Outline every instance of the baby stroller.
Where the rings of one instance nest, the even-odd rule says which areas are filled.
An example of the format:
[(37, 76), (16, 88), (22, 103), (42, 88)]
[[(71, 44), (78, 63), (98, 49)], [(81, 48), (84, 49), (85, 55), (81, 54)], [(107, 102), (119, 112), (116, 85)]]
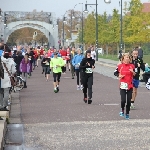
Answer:
[(17, 90), (19, 91), (23, 89), (23, 87), (24, 89), (26, 85), (26, 81), (20, 76), (17, 76), (17, 84), (18, 82), (17, 87), (18, 89)]

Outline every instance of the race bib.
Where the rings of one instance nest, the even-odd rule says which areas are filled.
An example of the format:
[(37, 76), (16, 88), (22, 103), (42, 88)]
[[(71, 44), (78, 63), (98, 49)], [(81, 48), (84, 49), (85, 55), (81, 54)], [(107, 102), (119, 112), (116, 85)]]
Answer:
[(53, 69), (57, 69), (57, 66), (54, 66)]
[(46, 64), (47, 65), (49, 65), (48, 61)]
[(128, 84), (124, 82), (121, 82), (120, 87), (120, 89), (124, 89), (127, 90), (128, 88)]
[(93, 73), (93, 69), (91, 68), (86, 68), (86, 71), (84, 72), (89, 73)]

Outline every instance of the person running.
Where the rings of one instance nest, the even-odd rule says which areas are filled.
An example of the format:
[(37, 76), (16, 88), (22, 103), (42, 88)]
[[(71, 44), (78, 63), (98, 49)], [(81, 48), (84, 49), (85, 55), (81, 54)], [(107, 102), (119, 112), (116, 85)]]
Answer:
[(40, 52), (40, 59), (42, 60), (44, 55), (44, 51), (43, 47), (41, 47)]
[(57, 52), (57, 56), (60, 57), (61, 57), (61, 54), (58, 52), (57, 51), (57, 50), (58, 49), (54, 48), (54, 52), (51, 54), (51, 58), (54, 58), (54, 53), (56, 53)]
[[(83, 53), (82, 55), (81, 53), (81, 49), (79, 48), (78, 47), (77, 52), (78, 54), (73, 57), (72, 64), (75, 68), (76, 75), (77, 77), (77, 90), (80, 90), (81, 89), (82, 91), (83, 87), (83, 86), (81, 82), (81, 71), (80, 73), (81, 69), (79, 67), (81, 62), (84, 57)], [(79, 81), (80, 79), (81, 86), (79, 85)]]
[(75, 68), (72, 64), (73, 57), (76, 55), (75, 48), (76, 47), (73, 47), (71, 53), (70, 57), (71, 69), (72, 79), (74, 79), (75, 73)]
[(70, 71), (71, 66), (70, 61), (71, 55), (69, 46), (68, 45), (67, 52), (66, 61), (66, 65), (69, 71)]
[(138, 58), (138, 49), (134, 49), (132, 52), (132, 64), (134, 64), (135, 68), (135, 72), (136, 74), (133, 79), (133, 90), (131, 102), (131, 109), (133, 109), (136, 107), (134, 105), (135, 99), (137, 95), (137, 91), (139, 84), (140, 70), (141, 69), (142, 69), (144, 73), (145, 69), (145, 65), (143, 64), (143, 60), (140, 58)]
[(34, 47), (33, 54), (33, 69), (34, 71), (35, 67), (38, 67), (38, 50), (35, 48)]
[[(85, 58), (83, 58), (80, 64), (80, 69), (84, 70), (82, 72), (82, 76), (81, 81), (82, 79), (83, 87), (84, 99), (83, 99), (86, 104), (87, 102), (87, 100), (89, 105), (90, 104), (92, 103), (92, 93), (93, 77), (93, 69), (95, 68), (94, 63), (95, 65), (95, 61), (96, 60), (92, 59), (91, 54), (91, 50), (87, 50), (86, 53)], [(88, 90), (88, 99), (87, 98), (87, 88)]]
[(46, 81), (50, 80), (49, 79), (50, 73), (50, 58), (49, 58), (47, 53), (46, 53), (44, 58), (43, 58), (41, 63), (43, 67), (45, 73)]
[(94, 49), (94, 46), (92, 46), (91, 49), (91, 55), (92, 59), (94, 59), (95, 61), (96, 57), (96, 53)]
[(29, 61), (30, 60), (31, 69), (29, 70), (31, 70), (29, 74), (28, 73), (28, 78), (32, 77), (31, 76), (32, 69), (33, 65), (33, 61), (34, 57), (33, 54), (34, 56), (33, 49), (34, 48), (27, 48), (27, 53), (26, 53), (28, 56)]
[[(130, 63), (132, 63), (132, 59), (129, 54), (130, 53), (124, 53), (122, 56), (121, 60), (121, 64), (118, 65), (118, 67), (119, 77), (118, 75), (120, 82), (120, 87), (121, 103), (121, 112), (119, 114), (120, 116), (125, 116), (126, 119), (129, 119), (129, 114), (131, 103), (132, 94), (133, 90), (133, 78), (136, 73), (134, 72), (135, 68), (133, 64)], [(125, 111), (124, 108), (125, 110), (125, 103), (126, 105), (126, 114), (124, 115)]]
[(50, 66), (53, 71), (53, 75), (54, 81), (53, 86), (54, 84), (54, 91), (55, 93), (59, 92), (60, 79), (62, 71), (61, 67), (64, 66), (64, 62), (62, 58), (60, 57), (58, 57), (58, 53), (56, 51), (54, 54), (54, 58), (52, 58), (50, 62)]
[(31, 67), (30, 60), (28, 58), (28, 54), (25, 54), (25, 55), (20, 64), (20, 72), (23, 73), (24, 78), (25, 82), (24, 84), (24, 88), (27, 88), (26, 81), (27, 83), (27, 77), (28, 75), (31, 71)]
[(61, 51), (60, 49), (60, 52), (61, 56), (64, 61), (64, 66), (62, 66), (62, 73), (65, 74), (66, 72), (66, 60), (67, 52), (65, 48), (63, 47)]

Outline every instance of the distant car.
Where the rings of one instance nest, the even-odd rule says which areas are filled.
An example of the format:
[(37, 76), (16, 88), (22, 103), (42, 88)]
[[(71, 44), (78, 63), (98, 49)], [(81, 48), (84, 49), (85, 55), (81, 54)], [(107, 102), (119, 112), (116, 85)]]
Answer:
[(98, 54), (99, 54), (103, 55), (104, 53), (103, 48), (97, 48)]

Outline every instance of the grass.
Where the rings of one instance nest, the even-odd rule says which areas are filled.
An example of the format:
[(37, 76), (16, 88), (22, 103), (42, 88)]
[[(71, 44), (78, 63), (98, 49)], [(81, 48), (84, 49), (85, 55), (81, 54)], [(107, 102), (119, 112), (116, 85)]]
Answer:
[[(117, 55), (102, 55), (104, 56), (100, 55), (99, 54), (99, 58), (101, 58), (113, 60), (118, 61)], [(148, 63), (150, 66), (150, 55), (144, 55), (143, 59), (144, 63)]]

